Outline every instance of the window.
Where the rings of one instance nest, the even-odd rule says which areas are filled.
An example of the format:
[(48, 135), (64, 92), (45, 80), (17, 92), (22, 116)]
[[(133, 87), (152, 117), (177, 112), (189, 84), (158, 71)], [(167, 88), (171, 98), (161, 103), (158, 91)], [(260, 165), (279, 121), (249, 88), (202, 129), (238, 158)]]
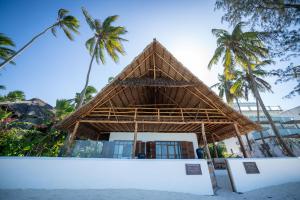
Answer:
[(181, 153), (180, 142), (171, 142), (157, 141), (156, 144), (156, 158), (159, 159), (180, 159), (181, 157)]
[(114, 141), (114, 145), (113, 158), (130, 158), (132, 157), (132, 153), (133, 143), (132, 141)]

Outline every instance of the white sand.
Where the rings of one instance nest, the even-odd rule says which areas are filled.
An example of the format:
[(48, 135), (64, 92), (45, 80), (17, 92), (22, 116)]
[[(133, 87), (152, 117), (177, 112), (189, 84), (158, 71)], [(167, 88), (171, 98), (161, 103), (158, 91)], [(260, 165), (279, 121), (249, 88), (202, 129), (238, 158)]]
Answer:
[(215, 196), (201, 196), (181, 193), (167, 192), (156, 191), (136, 190), (132, 189), (116, 190), (111, 189), (103, 190), (27, 190), (0, 190), (0, 200), (51, 200), (49, 199), (57, 200), (144, 200), (200, 200), (204, 199), (219, 200), (225, 200), (253, 199), (258, 200), (262, 199), (283, 200), (296, 200), (300, 199), (300, 182), (297, 183), (292, 183), (276, 186), (270, 187), (249, 192), (242, 194), (234, 193), (224, 189), (220, 189), (217, 191)]

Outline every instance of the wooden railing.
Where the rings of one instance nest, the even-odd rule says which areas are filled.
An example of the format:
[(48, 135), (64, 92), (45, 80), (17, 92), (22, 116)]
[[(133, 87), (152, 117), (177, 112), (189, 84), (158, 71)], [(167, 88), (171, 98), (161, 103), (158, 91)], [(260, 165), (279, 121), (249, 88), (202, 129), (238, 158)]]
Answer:
[(90, 119), (111, 120), (115, 120), (120, 121), (124, 120), (141, 121), (145, 120), (148, 121), (180, 121), (184, 122), (193, 121), (201, 121), (226, 120), (227, 118), (221, 113), (216, 109), (211, 109), (189, 108), (168, 108), (134, 107), (107, 107), (103, 108), (97, 108), (87, 115), (86, 118)]

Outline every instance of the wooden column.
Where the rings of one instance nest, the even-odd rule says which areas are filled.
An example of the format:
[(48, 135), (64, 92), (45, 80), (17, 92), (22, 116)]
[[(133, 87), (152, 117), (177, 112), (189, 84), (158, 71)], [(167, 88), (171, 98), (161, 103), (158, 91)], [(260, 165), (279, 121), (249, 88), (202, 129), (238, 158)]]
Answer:
[(241, 137), (241, 135), (239, 131), (237, 123), (234, 123), (235, 132), (238, 139), (239, 143), (241, 147), (241, 148), (244, 158), (248, 158), (249, 157), (246, 151), (245, 146)]
[(136, 145), (137, 139), (137, 135), (138, 123), (135, 122), (135, 127), (134, 134), (133, 145), (132, 154), (132, 158), (135, 158)]
[(67, 153), (66, 151), (67, 156), (71, 156), (71, 150), (72, 150), (71, 148), (75, 138), (79, 125), (79, 123), (81, 122), (77, 121), (72, 132), (69, 136), (67, 143)]
[(207, 138), (206, 137), (204, 123), (201, 123), (202, 129), (202, 136), (205, 149), (208, 159), (211, 160), (211, 157), (209, 149), (207, 142)]
[(215, 158), (218, 158), (218, 154), (217, 145), (216, 147), (214, 136), (212, 136), (213, 142), (213, 146), (215, 154)]

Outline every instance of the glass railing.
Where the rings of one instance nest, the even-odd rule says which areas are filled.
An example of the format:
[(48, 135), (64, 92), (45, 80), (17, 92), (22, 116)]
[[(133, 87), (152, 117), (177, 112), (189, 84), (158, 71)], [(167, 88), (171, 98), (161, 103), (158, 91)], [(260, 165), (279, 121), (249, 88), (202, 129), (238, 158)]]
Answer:
[(92, 158), (121, 158), (128, 159), (132, 157), (132, 153), (133, 143), (132, 141), (103, 141), (83, 140), (76, 140), (74, 143), (72, 154), (73, 157)]
[(106, 141), (101, 141), (83, 140), (75, 140), (73, 148), (72, 155), (74, 157), (93, 157), (91, 158), (103, 157), (103, 147), (105, 142), (106, 144)]
[[(284, 129), (280, 128), (278, 129), (280, 134), (280, 135), (284, 136), (295, 135), (300, 135), (300, 129), (298, 128), (288, 128)], [(274, 134), (272, 130), (271, 129), (267, 129), (262, 131), (263, 137), (265, 137), (274, 136)], [(260, 133), (255, 131), (255, 132), (252, 133), (254, 138), (255, 139), (259, 139), (261, 138)]]
[[(295, 118), (289, 117), (273, 116), (272, 117), (273, 121), (285, 122), (293, 120)], [(248, 116), (250, 120), (251, 119), (253, 121), (257, 121), (257, 116)], [(264, 116), (260, 116), (260, 121), (267, 121), (268, 119)]]

